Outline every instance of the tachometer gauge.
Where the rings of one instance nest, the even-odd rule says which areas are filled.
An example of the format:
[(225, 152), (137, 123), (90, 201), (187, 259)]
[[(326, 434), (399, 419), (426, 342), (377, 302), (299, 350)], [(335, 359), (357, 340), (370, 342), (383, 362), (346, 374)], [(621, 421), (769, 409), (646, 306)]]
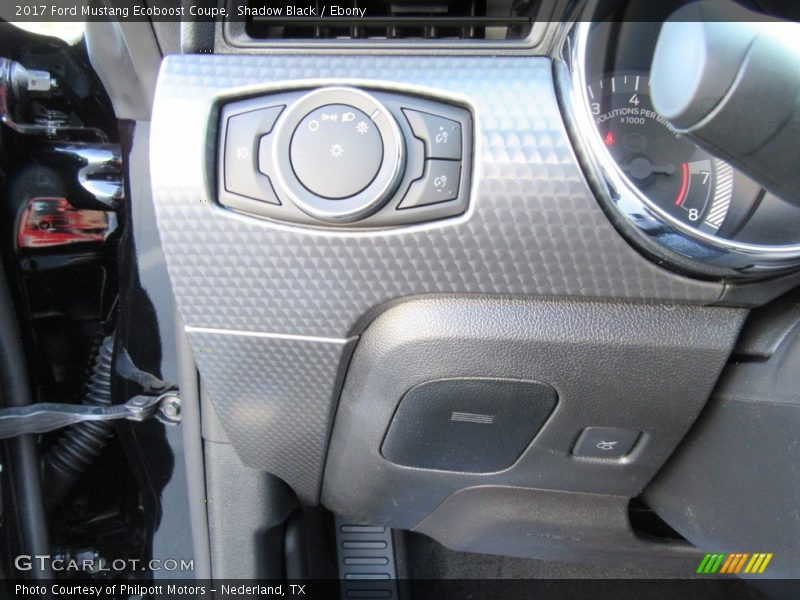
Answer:
[(730, 165), (712, 156), (670, 128), (666, 121), (656, 112), (651, 104), (648, 74), (639, 72), (616, 73), (588, 84), (587, 90), (592, 116), (608, 152), (631, 183), (646, 197), (663, 211), (687, 225), (711, 235), (719, 230), (727, 214), (733, 192), (734, 170)]
[(557, 88), (564, 105), (565, 120), (593, 193), (618, 232), (650, 259), (679, 272), (706, 277), (748, 278), (800, 267), (800, 212), (724, 161), (678, 132), (655, 109), (651, 101), (649, 69), (663, 18), (623, 20), (605, 12), (607, 3), (587, 3), (587, 19), (578, 21), (566, 37), (561, 56), (568, 60), (569, 70), (556, 68)]

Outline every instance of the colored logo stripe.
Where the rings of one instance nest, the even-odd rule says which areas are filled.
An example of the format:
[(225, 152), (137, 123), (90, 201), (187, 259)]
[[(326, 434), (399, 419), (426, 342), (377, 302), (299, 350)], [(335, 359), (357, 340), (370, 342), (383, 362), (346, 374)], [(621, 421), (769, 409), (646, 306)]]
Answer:
[(745, 569), (745, 573), (763, 573), (773, 556), (773, 553), (758, 553), (753, 555), (750, 561)]
[(738, 573), (744, 565), (745, 560), (749, 557), (749, 553), (733, 553), (728, 555), (727, 559), (720, 570), (721, 573)]
[(744, 568), (744, 573), (755, 574), (760, 574), (764, 572), (767, 566), (773, 557), (773, 553), (731, 553), (727, 554), (723, 553), (714, 553), (705, 555), (696, 571), (699, 574), (713, 574), (717, 573), (726, 574), (739, 574)]
[(706, 554), (696, 572), (708, 574), (711, 573), (716, 573), (722, 563), (723, 559), (727, 556), (724, 554)]

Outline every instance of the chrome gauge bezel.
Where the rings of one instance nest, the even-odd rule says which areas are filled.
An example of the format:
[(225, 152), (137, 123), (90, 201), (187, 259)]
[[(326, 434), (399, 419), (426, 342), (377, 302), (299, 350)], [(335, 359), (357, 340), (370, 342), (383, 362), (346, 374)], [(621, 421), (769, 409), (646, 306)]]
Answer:
[(587, 20), (574, 23), (566, 39), (564, 55), (569, 64), (570, 78), (566, 101), (570, 103), (568, 114), (574, 122), (574, 133), (593, 179), (598, 185), (600, 199), (612, 213), (615, 221), (621, 230), (646, 250), (661, 254), (678, 268), (706, 275), (733, 276), (764, 275), (768, 273), (787, 269), (800, 265), (800, 245), (770, 246), (735, 242), (695, 229), (669, 214), (648, 198), (628, 179), (605, 145), (592, 116), (587, 87), (590, 82), (586, 70), (590, 31), (595, 23)]

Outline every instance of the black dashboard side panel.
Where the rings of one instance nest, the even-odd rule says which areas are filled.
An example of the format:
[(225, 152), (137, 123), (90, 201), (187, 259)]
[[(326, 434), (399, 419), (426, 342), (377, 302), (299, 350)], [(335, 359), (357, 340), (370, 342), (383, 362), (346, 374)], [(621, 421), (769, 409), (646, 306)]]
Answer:
[(682, 541), (650, 540), (635, 534), (630, 525), (628, 514), (629, 498), (509, 487), (481, 486), (461, 490), (450, 497), (414, 529), (431, 537), (453, 550), (569, 562), (577, 562), (653, 569), (653, 576), (669, 573), (684, 577), (694, 572), (703, 555), (699, 550)]
[(271, 474), (243, 466), (232, 445), (207, 441), (204, 445), (204, 456), (207, 467), (207, 502), (211, 555), (211, 570), (213, 577), (220, 579), (248, 579), (252, 578), (277, 579), (283, 576), (282, 560), (284, 539), (282, 525), (295, 507), (294, 497), (286, 484)]
[(797, 466), (800, 443), (800, 397), (797, 385), (797, 366), (800, 362), (800, 325), (795, 328), (769, 360), (734, 364), (727, 368), (714, 395), (700, 418), (680, 448), (645, 492), (644, 499), (667, 523), (694, 544), (708, 552), (765, 552), (774, 554), (764, 577), (798, 579), (800, 572), (797, 557), (800, 553), (800, 517), (798, 513), (798, 499), (800, 495), (800, 471)]
[(210, 404), (224, 431), (211, 434), (216, 439), (222, 439), (219, 433), (225, 434), (246, 467), (266, 471), (286, 481), (305, 504), (317, 504), (329, 431), (335, 405), (355, 340), (304, 339), (278, 338), (263, 335), (209, 332), (187, 328), (187, 332)]
[[(353, 520), (410, 529), (458, 489), (481, 485), (501, 485), (631, 497), (638, 495), (676, 447), (698, 415), (724, 365), (745, 316), (744, 310), (550, 299), (523, 299), (445, 296), (408, 301), (385, 312), (363, 334), (353, 356), (335, 420), (323, 483), (322, 502), (330, 509)], [(432, 380), (463, 377), (502, 378), (548, 383), (558, 393), (558, 405), (533, 441), (510, 467), (493, 473), (469, 473), (417, 468), (393, 464), (382, 455), (381, 446), (400, 399), (413, 387)], [(583, 429), (590, 426), (617, 427), (644, 432), (630, 455), (618, 460), (574, 457), (571, 449)]]

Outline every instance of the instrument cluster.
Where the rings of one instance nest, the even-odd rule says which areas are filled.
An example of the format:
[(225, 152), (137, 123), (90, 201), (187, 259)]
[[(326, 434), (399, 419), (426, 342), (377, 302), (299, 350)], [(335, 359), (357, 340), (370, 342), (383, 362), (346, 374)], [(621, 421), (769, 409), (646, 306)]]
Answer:
[(565, 44), (564, 53), (569, 69), (565, 107), (585, 168), (600, 201), (618, 228), (632, 243), (670, 267), (700, 275), (731, 278), (761, 276), (800, 266), (800, 207), (774, 195), (723, 160), (701, 148), (673, 128), (654, 108), (650, 90), (650, 68), (659, 32), (668, 10), (658, 14), (625, 15), (624, 6), (614, 11), (594, 14), (575, 23)]

